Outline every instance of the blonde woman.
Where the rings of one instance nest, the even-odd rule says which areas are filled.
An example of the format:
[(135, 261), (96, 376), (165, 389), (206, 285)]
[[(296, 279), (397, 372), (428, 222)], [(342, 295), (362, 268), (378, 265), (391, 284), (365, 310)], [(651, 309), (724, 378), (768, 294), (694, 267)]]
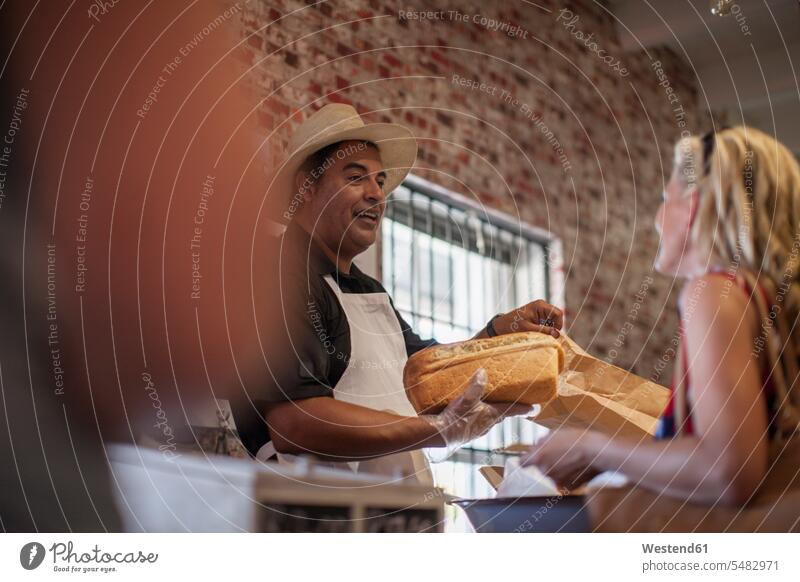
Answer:
[(573, 487), (600, 471), (621, 471), (634, 483), (659, 495), (707, 504), (744, 505), (761, 488), (775, 455), (769, 453), (796, 433), (800, 419), (800, 389), (797, 385), (800, 336), (800, 166), (783, 144), (752, 128), (738, 127), (699, 137), (684, 138), (676, 145), (674, 169), (655, 222), (661, 241), (655, 267), (662, 273), (687, 279), (679, 298), (681, 345), (674, 372), (672, 398), (660, 422), (657, 440), (634, 442), (589, 431), (561, 429), (552, 432), (529, 451), (522, 463), (535, 465), (564, 486)]

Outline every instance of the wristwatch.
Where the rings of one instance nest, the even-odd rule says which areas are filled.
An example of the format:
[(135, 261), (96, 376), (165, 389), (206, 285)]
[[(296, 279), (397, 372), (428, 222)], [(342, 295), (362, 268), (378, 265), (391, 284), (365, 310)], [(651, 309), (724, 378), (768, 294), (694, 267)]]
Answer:
[(487, 333), (488, 337), (492, 338), (497, 336), (498, 334), (494, 326), (494, 321), (502, 314), (498, 313), (490, 319), (485, 328)]

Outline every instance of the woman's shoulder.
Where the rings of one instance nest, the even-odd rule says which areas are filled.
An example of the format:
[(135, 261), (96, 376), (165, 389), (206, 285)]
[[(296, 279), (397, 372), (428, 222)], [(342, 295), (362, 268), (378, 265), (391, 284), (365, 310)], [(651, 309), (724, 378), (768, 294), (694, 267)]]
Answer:
[[(705, 321), (704, 314), (716, 319), (729, 317), (739, 319), (753, 309), (750, 295), (741, 283), (738, 275), (727, 272), (710, 272), (688, 280), (682, 290), (679, 297), (679, 307), (684, 321), (691, 320)], [(693, 317), (696, 313), (701, 317)]]

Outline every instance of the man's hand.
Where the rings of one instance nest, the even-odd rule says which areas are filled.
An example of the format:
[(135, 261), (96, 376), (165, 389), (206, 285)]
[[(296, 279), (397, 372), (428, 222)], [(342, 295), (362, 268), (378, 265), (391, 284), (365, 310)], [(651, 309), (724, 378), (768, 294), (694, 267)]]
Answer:
[(556, 338), (560, 335), (559, 331), (563, 326), (563, 312), (558, 308), (542, 300), (537, 300), (494, 318), (493, 324), (494, 328), (498, 335), (519, 332), (535, 331), (551, 335)]
[(494, 425), (508, 417), (529, 414), (533, 408), (529, 405), (514, 403), (486, 403), (481, 400), (488, 378), (485, 369), (479, 368), (471, 378), (464, 392), (437, 415), (424, 415), (420, 417), (436, 428), (445, 442), (445, 448), (429, 452), (429, 458), (435, 462), (440, 462), (446, 459), (457, 449), (464, 444), (487, 433)]

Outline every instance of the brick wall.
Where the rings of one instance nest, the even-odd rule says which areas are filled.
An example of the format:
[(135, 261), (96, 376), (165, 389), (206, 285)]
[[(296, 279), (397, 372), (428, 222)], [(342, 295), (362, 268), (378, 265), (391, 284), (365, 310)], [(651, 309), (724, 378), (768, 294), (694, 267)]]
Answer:
[[(690, 72), (677, 56), (667, 51), (623, 53), (615, 33), (613, 16), (590, 0), (563, 5), (547, 0), (535, 2), (439, 2), (437, 20), (418, 21), (407, 17), (424, 8), (425, 3), (367, 0), (336, 0), (315, 5), (297, 0), (250, 1), (243, 15), (245, 46), (240, 56), (251, 69), (247, 79), (265, 99), (258, 113), (262, 126), (276, 129), (269, 142), (276, 157), (294, 123), (328, 102), (352, 103), (368, 121), (402, 122), (420, 138), (416, 174), (554, 233), (563, 243), (566, 302), (571, 335), (594, 354), (667, 382), (671, 366), (658, 365), (675, 331), (674, 299), (678, 285), (651, 270), (658, 240), (651, 224), (661, 196), (664, 173), (669, 173), (672, 145), (683, 128), (698, 131), (697, 92)], [(661, 62), (661, 78), (652, 63)], [(670, 103), (666, 85), (675, 92)], [(685, 118), (674, 110), (683, 105)]]

